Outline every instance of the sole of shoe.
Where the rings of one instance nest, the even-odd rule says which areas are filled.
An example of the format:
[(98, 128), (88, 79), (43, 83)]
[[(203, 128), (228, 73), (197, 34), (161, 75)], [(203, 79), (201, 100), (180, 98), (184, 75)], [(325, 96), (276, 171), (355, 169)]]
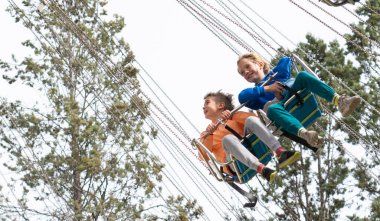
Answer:
[(345, 117), (346, 117), (353, 113), (357, 107), (361, 102), (361, 101), (360, 97), (354, 97), (348, 108), (348, 110), (343, 114), (342, 112), (342, 116)]
[(269, 182), (270, 184), (275, 183), (273, 182), (277, 179), (276, 178), (278, 172), (276, 171), (272, 173), (271, 173)]
[(297, 161), (301, 159), (301, 153), (297, 151), (294, 155), (285, 161), (280, 164), (279, 163), (279, 168), (282, 169), (287, 166), (292, 164)]
[(316, 148), (318, 149), (314, 152), (316, 153), (314, 154), (319, 155), (323, 152), (323, 147), (321, 146)]

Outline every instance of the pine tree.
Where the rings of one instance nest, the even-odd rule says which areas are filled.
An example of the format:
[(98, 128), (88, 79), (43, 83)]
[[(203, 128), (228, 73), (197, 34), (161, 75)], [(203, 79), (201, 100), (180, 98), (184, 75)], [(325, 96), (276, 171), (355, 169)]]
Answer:
[[(161, 170), (164, 166), (155, 155), (150, 153), (144, 137), (149, 136), (154, 137), (156, 130), (145, 127), (143, 122), (149, 115), (149, 104), (140, 96), (140, 86), (136, 76), (139, 71), (132, 66), (133, 54), (124, 40), (114, 40), (125, 26), (123, 17), (115, 15), (111, 19), (104, 7), (108, 2), (100, 0), (76, 1), (45, 1), (46, 5), (26, 0), (21, 8), (11, 0), (8, 9), (17, 22), (22, 22), (24, 26), (32, 31), (37, 39), (24, 41), (23, 45), (30, 50), (31, 55), (18, 60), (14, 55), (14, 65), (1, 61), (2, 70), (7, 73), (2, 76), (10, 84), (18, 82), (38, 90), (47, 99), (37, 102), (33, 108), (24, 106), (21, 102), (13, 102), (3, 101), (1, 112), (1, 145), (9, 154), (9, 160), (3, 164), (15, 174), (13, 182), (8, 184), (14, 191), (14, 195), (2, 195), (3, 202), (0, 208), (5, 219), (28, 219), (34, 216), (42, 217), (52, 220), (135, 220), (140, 218), (155, 220), (155, 215), (162, 217), (181, 217), (180, 221), (199, 217), (203, 212), (194, 201), (184, 202), (183, 196), (171, 197), (164, 201), (159, 198), (160, 189), (159, 184), (162, 180)], [(161, 208), (161, 214), (156, 214), (156, 208)], [(17, 201), (17, 206), (10, 203)]]
[[(376, 174), (371, 174), (368, 170), (377, 170), (379, 163), (378, 153), (379, 141), (379, 135), (378, 131), (379, 123), (378, 105), (379, 87), (378, 45), (379, 39), (379, 1), (367, 1), (365, 5), (357, 9), (358, 13), (367, 19), (357, 25), (352, 24), (353, 32), (345, 35), (347, 42), (347, 47), (341, 46), (336, 40), (328, 43), (314, 37), (310, 34), (306, 35), (307, 42), (298, 44), (298, 48), (294, 52), (302, 58), (312, 69), (317, 71), (322, 80), (334, 88), (338, 93), (352, 95), (352, 90), (368, 102), (373, 108), (365, 104), (360, 107), (352, 116), (342, 119), (332, 117), (326, 111), (336, 112), (337, 108), (320, 98), (319, 102), (325, 113), (312, 127), (327, 139), (324, 145), (322, 154), (318, 156), (302, 146), (297, 145), (302, 152), (303, 159), (294, 166), (290, 166), (283, 174), (282, 180), (276, 188), (272, 187), (262, 195), (262, 200), (275, 202), (284, 212), (276, 217), (281, 220), (336, 220), (342, 217), (342, 212), (350, 209), (355, 212), (348, 216), (351, 220), (379, 220), (379, 189)], [(357, 156), (352, 156), (344, 150), (346, 145), (362, 143), (366, 151), (366, 161), (355, 160)], [(363, 214), (363, 209), (369, 204), (372, 211)], [(344, 141), (336, 141), (335, 136), (344, 136)], [(359, 141), (355, 134), (358, 130), (363, 140)], [(363, 37), (368, 35), (368, 39)], [(349, 126), (348, 130), (345, 125)]]

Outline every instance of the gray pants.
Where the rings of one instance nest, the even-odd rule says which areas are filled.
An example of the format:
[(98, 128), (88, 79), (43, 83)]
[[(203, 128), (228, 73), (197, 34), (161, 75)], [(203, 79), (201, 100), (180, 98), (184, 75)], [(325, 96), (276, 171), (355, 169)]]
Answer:
[[(230, 155), (231, 155), (241, 162), (247, 166), (252, 169), (257, 170), (257, 167), (261, 164), (257, 158), (251, 153), (250, 153), (248, 149), (242, 145), (237, 137), (231, 134), (229, 134), (224, 137), (222, 141), (223, 147), (227, 155), (228, 161)], [(273, 151), (275, 152), (281, 145), (276, 138), (270, 131), (260, 120), (258, 117), (251, 116), (246, 119), (244, 131), (245, 131), (245, 135), (254, 133), (257, 137)]]

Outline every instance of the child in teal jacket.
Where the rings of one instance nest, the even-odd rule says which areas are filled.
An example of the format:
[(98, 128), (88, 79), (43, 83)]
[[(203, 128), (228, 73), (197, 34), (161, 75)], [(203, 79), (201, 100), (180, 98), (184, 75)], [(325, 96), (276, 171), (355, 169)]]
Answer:
[[(244, 77), (247, 81), (255, 84), (255, 86), (247, 88), (241, 91), (238, 97), (240, 103), (246, 103), (246, 107), (256, 110), (261, 109), (265, 110), (269, 119), (270, 119), (287, 131), (304, 139), (312, 146), (320, 146), (322, 139), (317, 132), (305, 129), (299, 120), (289, 113), (284, 107), (284, 103), (290, 95), (289, 92), (284, 98), (284, 88), (281, 83), (285, 84), (289, 81), (294, 80), (291, 89), (295, 91), (305, 89), (326, 100), (336, 105), (344, 118), (354, 111), (361, 101), (359, 96), (350, 97), (338, 94), (329, 86), (311, 74), (305, 71), (298, 73), (295, 79), (291, 79), (291, 70), (292, 60), (288, 57), (281, 58), (276, 66), (270, 71), (269, 65), (262, 57), (255, 53), (250, 53), (240, 56), (237, 62), (239, 74)], [(269, 82), (262, 86), (265, 81), (273, 74), (277, 75)], [(273, 104), (268, 102), (277, 99), (280, 102)]]

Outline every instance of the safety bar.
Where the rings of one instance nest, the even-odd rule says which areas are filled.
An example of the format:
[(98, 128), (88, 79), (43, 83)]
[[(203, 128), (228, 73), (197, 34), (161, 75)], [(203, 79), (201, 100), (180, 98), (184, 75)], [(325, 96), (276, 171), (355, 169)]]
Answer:
[[(205, 138), (209, 135), (208, 131), (206, 134), (199, 138), (193, 138), (192, 142), (198, 149), (207, 165), (208, 166), (211, 173), (218, 181), (225, 181), (225, 177), (219, 169), (215, 172), (215, 168), (222, 166), (230, 165), (233, 161), (233, 160), (223, 163), (218, 161), (214, 156), (208, 149), (200, 140)], [(246, 102), (241, 104), (233, 110), (231, 111), (231, 115), (232, 114), (239, 110), (243, 107), (248, 103), (248, 101)], [(274, 78), (277, 74), (277, 72), (273, 74), (261, 85), (264, 86)], [(216, 123), (216, 127), (223, 123), (223, 119), (218, 119)], [(210, 159), (212, 163), (213, 167), (209, 164), (211, 163), (206, 160), (206, 158)], [(236, 171), (238, 170), (237, 169), (234, 164), (232, 164), (235, 170)], [(204, 153), (206, 153), (208, 157), (204, 156)]]
[[(224, 177), (222, 173), (218, 168), (221, 166), (226, 166), (232, 163), (233, 162), (232, 160), (224, 163), (218, 161), (210, 151), (205, 147), (203, 143), (202, 143), (197, 139), (192, 139), (193, 142), (198, 149), (207, 165), (208, 166), (211, 173), (218, 181), (225, 181), (225, 175)], [(206, 156), (204, 156), (204, 152), (201, 151), (201, 147), (203, 151), (204, 150), (210, 160), (211, 160), (212, 164), (214, 167), (211, 166), (209, 161), (207, 159), (206, 161)]]
[[(320, 79), (318, 75), (313, 71), (311, 69), (306, 63), (295, 54), (293, 52), (292, 56), (306, 71), (313, 75), (317, 78)], [(298, 73), (298, 70), (297, 71)]]
[[(239, 110), (243, 107), (248, 103), (248, 102), (248, 101), (241, 104), (233, 110), (231, 111), (231, 115)], [(273, 74), (260, 86), (264, 86), (269, 82), (276, 76), (278, 72), (277, 72)], [(217, 127), (224, 122), (223, 121), (222, 119), (218, 119), (215, 126)], [(211, 135), (208, 132), (200, 138), (198, 139), (203, 139), (209, 135)]]

